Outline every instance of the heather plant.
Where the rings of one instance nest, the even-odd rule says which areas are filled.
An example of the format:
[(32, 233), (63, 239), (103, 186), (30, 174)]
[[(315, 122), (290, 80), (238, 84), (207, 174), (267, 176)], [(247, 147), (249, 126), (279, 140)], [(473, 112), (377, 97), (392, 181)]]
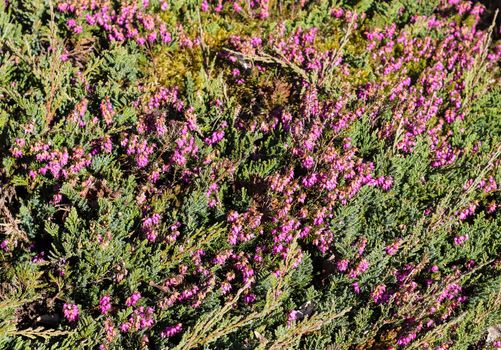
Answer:
[(122, 1), (10, 0), (0, 2), (0, 348), (13, 349), (469, 349), (501, 347), (501, 339), (487, 335), (489, 327), (501, 324), (499, 211), (501, 96), (499, 66), (501, 51), (498, 11), (493, 3), (462, 0), (321, 1), (223, 0)]

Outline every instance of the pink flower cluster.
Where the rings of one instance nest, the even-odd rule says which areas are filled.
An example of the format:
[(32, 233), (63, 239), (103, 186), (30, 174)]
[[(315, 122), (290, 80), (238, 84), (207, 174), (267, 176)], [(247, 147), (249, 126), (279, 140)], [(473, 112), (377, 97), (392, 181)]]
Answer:
[(16, 138), (15, 142), (16, 146), (12, 147), (10, 151), (12, 155), (16, 158), (20, 158), (23, 156), (23, 152), (22, 150), (26, 144), (26, 142), (25, 140), (20, 138)]
[(210, 136), (205, 138), (204, 141), (206, 144), (211, 145), (219, 143), (224, 138), (225, 134), (224, 130), (227, 126), (227, 122), (225, 120), (220, 126), (219, 130), (214, 131)]
[(110, 101), (109, 97), (108, 97), (102, 101), (100, 105), (101, 114), (107, 125), (108, 125), (112, 124), (115, 113), (113, 106)]
[(400, 240), (396, 240), (396, 241), (392, 243), (392, 244), (385, 247), (385, 253), (391, 256), (395, 255), (397, 253), (400, 246), (401, 241)]
[(469, 237), (467, 234), (465, 235), (456, 236), (454, 239), (454, 244), (458, 246), (463, 244), (463, 243), (469, 239)]
[[(213, 1), (207, 0), (203, 0), (201, 4), (201, 8), (202, 12), (207, 12), (211, 10), (216, 13), (220, 13), (226, 7), (232, 11), (237, 14), (245, 11), (248, 9), (250, 9), (251, 14), (257, 18), (264, 19), (269, 17), (269, 0), (219, 0)], [(215, 2), (215, 4), (211, 4), (211, 2)], [(304, 0), (301, 1), (304, 3)]]
[(83, 169), (91, 165), (92, 160), (92, 156), (90, 153), (86, 153), (84, 149), (80, 147), (75, 147), (71, 152), (71, 156), (66, 148), (58, 149), (52, 149), (51, 145), (41, 142), (36, 142), (24, 154), (27, 156), (30, 155), (34, 155), (36, 160), (38, 163), (38, 169), (30, 171), (30, 175), (33, 179), (39, 174), (45, 176), (50, 173), (56, 179), (62, 178), (67, 179), (72, 175), (76, 175)]
[[(388, 28), (367, 33), (367, 37), (370, 41), (368, 49), (373, 51), (372, 58), (381, 63), (380, 88), (367, 95), (380, 100), (387, 97), (391, 101), (399, 101), (392, 109), (393, 118), (384, 125), (383, 137), (396, 138), (397, 148), (405, 152), (411, 152), (416, 144), (418, 135), (426, 135), (430, 141), (432, 158), (431, 165), (435, 167), (449, 165), (456, 161), (462, 150), (452, 149), (450, 140), (454, 134), (449, 125), (464, 118), (462, 112), (465, 84), (464, 80), (467, 73), (473, 66), (476, 55), (481, 52), (486, 32), (476, 31), (475, 27), (459, 27), (455, 22), (433, 16), (428, 23), (430, 30), (440, 27), (445, 33), (445, 39), (439, 39), (412, 37), (404, 30), (398, 32), (394, 24)], [(428, 65), (414, 84), (409, 76), (408, 63), (428, 60)], [(376, 102), (375, 109), (369, 112), (376, 119), (381, 106)], [(481, 4), (475, 5), (476, 14), (481, 12)], [(395, 55), (396, 49), (403, 54)], [(451, 103), (445, 105), (446, 97)], [(424, 18), (414, 18), (418, 22)], [(390, 89), (388, 95), (386, 86)]]
[(385, 284), (381, 284), (377, 286), (376, 287), (371, 294), (371, 296), (375, 303), (378, 304), (386, 302), (388, 300), (389, 296), (387, 293), (387, 289)]
[(147, 329), (151, 328), (155, 323), (154, 316), (155, 309), (152, 307), (145, 307), (141, 306), (133, 311), (132, 315), (129, 317), (128, 321), (120, 325), (120, 331), (124, 333), (129, 332), (135, 332), (140, 330)]
[(228, 240), (230, 244), (235, 245), (240, 242), (245, 242), (250, 240), (255, 237), (256, 234), (263, 233), (259, 228), (261, 224), (262, 214), (255, 209), (251, 207), (246, 213), (240, 214), (235, 211), (230, 212), (227, 219), (231, 226)]
[(161, 332), (161, 336), (164, 337), (171, 337), (181, 332), (183, 328), (181, 323), (179, 323), (177, 324), (172, 326), (168, 326)]
[(466, 219), (474, 214), (478, 204), (475, 200), (474, 202), (471, 202), (468, 207), (458, 212), (457, 215), (458, 219), (462, 221), (466, 220)]
[(190, 157), (195, 157), (198, 152), (198, 147), (195, 143), (195, 138), (191, 135), (190, 135), (188, 127), (184, 126), (180, 131), (179, 136), (175, 141), (176, 147), (173, 152), (171, 159), (172, 164), (179, 166), (184, 166), (187, 162)]
[(348, 276), (349, 278), (353, 279), (365, 272), (369, 267), (369, 264), (367, 260), (363, 259), (364, 260), (361, 260), (355, 268), (349, 271)]
[(138, 292), (134, 292), (131, 296), (127, 298), (126, 302), (126, 306), (135, 306), (137, 302), (138, 302), (141, 297), (141, 294)]
[[(150, 14), (147, 11), (150, 6), (148, 1), (144, 1), (142, 6), (135, 3), (130, 4), (126, 3), (121, 4), (119, 8), (115, 10), (111, 2), (106, 0), (63, 0), (58, 3), (57, 8), (59, 12), (75, 16), (67, 20), (67, 26), (76, 34), (81, 33), (83, 29), (83, 25), (96, 26), (105, 32), (109, 41), (118, 41), (133, 40), (139, 45), (152, 44), (156, 42), (169, 43), (173, 40), (171, 34), (167, 29), (166, 25), (158, 16)], [(166, 10), (168, 6), (167, 1), (162, 0), (160, 6), (162, 10)]]
[(64, 316), (68, 321), (73, 322), (77, 321), (79, 314), (79, 310), (77, 305), (65, 303), (63, 306), (63, 310)]
[(149, 162), (149, 156), (153, 153), (155, 148), (154, 145), (149, 144), (147, 139), (140, 139), (138, 135), (133, 135), (129, 136), (128, 134), (124, 133), (121, 140), (121, 146), (125, 148), (128, 155), (135, 155), (135, 160), (138, 167), (143, 168), (147, 166)]
[(156, 213), (155, 212), (152, 216), (144, 218), (142, 224), (142, 228), (148, 240), (152, 242), (156, 240), (158, 234), (156, 228), (159, 224), (162, 218), (160, 214)]
[(99, 308), (101, 312), (103, 315), (108, 313), (108, 312), (111, 308), (111, 300), (110, 296), (106, 295), (102, 297), (99, 302)]
[[(432, 278), (426, 280), (424, 288), (419, 286), (421, 285), (415, 281), (418, 279), (416, 268), (407, 264), (399, 273), (397, 289), (391, 293), (387, 293), (386, 287), (377, 286), (371, 295), (375, 301), (382, 302), (381, 296), (387, 300), (391, 296), (397, 307), (402, 304), (415, 304), (417, 307), (421, 305), (429, 305), (421, 314), (419, 319), (405, 313), (398, 315), (403, 318), (405, 327), (400, 333), (397, 338), (396, 345), (401, 346), (406, 346), (413, 342), (418, 336), (422, 332), (430, 330), (448, 319), (461, 304), (466, 302), (467, 299), (461, 286), (453, 281), (457, 279), (462, 273), (459, 269), (455, 269), (452, 274), (443, 276), (432, 275)], [(434, 265), (428, 270), (434, 274), (438, 274), (438, 267)], [(432, 298), (433, 303), (431, 305), (424, 298)], [(426, 291), (433, 291), (433, 294), (426, 296)]]

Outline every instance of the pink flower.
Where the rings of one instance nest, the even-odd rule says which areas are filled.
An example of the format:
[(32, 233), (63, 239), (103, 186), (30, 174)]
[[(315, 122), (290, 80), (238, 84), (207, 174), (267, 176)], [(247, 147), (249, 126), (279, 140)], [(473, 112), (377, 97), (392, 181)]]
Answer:
[(497, 207), (497, 206), (496, 202), (493, 201), (491, 202), (487, 205), (487, 213), (491, 214), (495, 212)]
[(23, 152), (17, 148), (12, 148), (11, 150), (11, 154), (16, 158), (21, 158), (23, 156)]
[(338, 271), (343, 272), (347, 270), (349, 262), (347, 259), (340, 260), (342, 261), (337, 262), (337, 267)]
[(78, 318), (79, 313), (78, 306), (74, 304), (69, 304), (65, 303), (63, 306), (63, 310), (64, 316), (67, 320), (71, 322), (75, 322)]
[(232, 289), (232, 285), (229, 283), (225, 281), (221, 283), (221, 293), (222, 295), (226, 295)]
[(62, 200), (62, 196), (59, 192), (58, 194), (55, 194), (50, 202), (52, 204), (57, 204), (61, 202)]
[(114, 326), (111, 318), (107, 318), (104, 323), (104, 326), (106, 334), (106, 338), (109, 340), (113, 339), (116, 333), (115, 328)]
[(298, 311), (294, 310), (293, 310), (289, 312), (287, 319), (287, 324), (290, 325), (297, 319)]
[(358, 282), (354, 282), (353, 284), (352, 282), (352, 286), (353, 288), (355, 293), (358, 294), (360, 293), (360, 289), (359, 284)]
[(331, 16), (335, 17), (336, 18), (341, 18), (343, 16), (344, 12), (342, 8), (335, 8), (331, 10)]
[(9, 244), (8, 240), (3, 240), (0, 244), (0, 249), (5, 250), (3, 251), (8, 251), (8, 242)]
[(410, 343), (417, 337), (416, 333), (410, 333), (410, 334), (398, 338), (397, 345), (402, 346), (408, 345)]
[(151, 328), (155, 324), (154, 315), (154, 308), (150, 307), (144, 308), (146, 307), (141, 306), (133, 312), (128, 321), (129, 327), (124, 326), (124, 328), (131, 329), (134, 331), (138, 331), (138, 330)]
[(309, 156), (305, 158), (302, 163), (303, 165), (306, 169), (310, 169), (314, 164), (315, 163), (313, 158), (310, 156)]
[(466, 233), (466, 235), (456, 236), (454, 239), (454, 244), (457, 246), (461, 245), (470, 238), (469, 237)]
[(138, 292), (134, 292), (131, 296), (127, 298), (126, 303), (127, 306), (132, 306), (136, 305), (136, 304), (141, 297), (141, 294)]
[(161, 333), (161, 336), (165, 338), (166, 337), (171, 337), (177, 334), (182, 331), (182, 324), (180, 323), (176, 324), (178, 325), (170, 326), (166, 327)]
[(256, 299), (256, 298), (255, 294), (251, 293), (244, 296), (244, 302), (248, 304), (249, 304), (255, 301)]
[(460, 294), (462, 291), (462, 287), (455, 283), (448, 285), (443, 289), (442, 293), (438, 296), (437, 301), (440, 303), (446, 299), (451, 300), (455, 298), (460, 296)]
[(390, 245), (389, 245), (385, 247), (385, 251), (388, 255), (392, 256), (396, 254), (399, 248), (400, 242), (401, 241), (395, 241), (395, 242)]
[(209, 9), (209, 5), (207, 1), (208, 0), (203, 0), (201, 5), (201, 9), (203, 12), (207, 12)]
[(386, 301), (388, 297), (386, 293), (386, 285), (382, 284), (380, 285), (378, 285), (371, 294), (371, 296), (376, 304), (378, 304), (382, 303)]
[(110, 304), (111, 299), (107, 294), (100, 299), (99, 304), (100, 310), (102, 314), (106, 314), (111, 308), (111, 302)]
[(123, 323), (122, 325), (121, 323), (120, 330), (120, 331), (124, 333), (128, 332), (128, 331), (130, 328), (130, 324), (128, 323)]
[(356, 268), (351, 270), (348, 276), (353, 279), (354, 278), (355, 278), (366, 271), (368, 269), (369, 265), (368, 261), (365, 259), (364, 259), (359, 262), (359, 263), (356, 267)]

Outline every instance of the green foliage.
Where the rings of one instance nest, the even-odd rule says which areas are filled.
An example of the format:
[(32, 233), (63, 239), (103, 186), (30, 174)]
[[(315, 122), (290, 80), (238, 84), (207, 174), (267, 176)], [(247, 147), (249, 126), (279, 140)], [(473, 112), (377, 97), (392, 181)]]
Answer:
[[(67, 21), (75, 14), (57, 10), (62, 1), (14, 0), (0, 2), (0, 349), (150, 349), (390, 349), (420, 324), (423, 329), (407, 347), (419, 349), (465, 349), (483, 346), (487, 327), (501, 323), (499, 252), (501, 250), (499, 206), (501, 109), (499, 68), (487, 59), (498, 44), (486, 36), (465, 75), (460, 118), (439, 130), (453, 149), (460, 151), (454, 163), (433, 167), (430, 162), (443, 140), (433, 144), (427, 134), (453, 103), (448, 82), (436, 95), (446, 101), (424, 125), (410, 153), (399, 148), (414, 115), (399, 120), (393, 111), (405, 102), (390, 100), (391, 85), (403, 81), (397, 73), (382, 74), (385, 60), (403, 56), (403, 43), (381, 60), (367, 50), (367, 33), (378, 28), (385, 32), (393, 25), (413, 39), (434, 40), (445, 36), (443, 28), (430, 29), (419, 16), (443, 15), (468, 29), (472, 18), (440, 11), (441, 1), (390, 0), (334, 1), (269, 1), (268, 17), (249, 5), (238, 12), (226, 1), (221, 11), (201, 11), (201, 1), (170, 1), (167, 10), (160, 10), (162, 1), (153, 1), (146, 13), (155, 15), (173, 36), (168, 42), (139, 44), (133, 40), (111, 41), (102, 27), (77, 17), (82, 33), (73, 32)], [(333, 206), (324, 205), (332, 193), (303, 185), (307, 175), (328, 168), (318, 160), (333, 149), (343, 168), (351, 161), (356, 177), (367, 164), (373, 178), (392, 177), (392, 186), (363, 185), (350, 196), (351, 177), (339, 170), (336, 187), (346, 190)], [(313, 70), (287, 57), (276, 48), (294, 45), (289, 39), (312, 28), (319, 29), (308, 51), (322, 54), (322, 69)], [(295, 228), (284, 254), (270, 252), (279, 243), (281, 212), (288, 219), (311, 225), (312, 233), (299, 240)], [(406, 62), (405, 72), (415, 86), (431, 72), (432, 58)], [(307, 103), (330, 107), (340, 100), (347, 102), (335, 117), (314, 118)], [(252, 218), (241, 223), (240, 231), (253, 234), (236, 245), (229, 240), (236, 224), (229, 219), (235, 212)], [(311, 151), (315, 164), (308, 170), (301, 159), (307, 139), (321, 128), (323, 133)], [(131, 320), (149, 307), (154, 309), (152, 325), (136, 328)], [(378, 87), (382, 80), (389, 84), (364, 101), (359, 94), (368, 82)], [(429, 311), (450, 285), (462, 287), (460, 294), (443, 298), (434, 311)], [(323, 232), (311, 224), (318, 210), (327, 208)], [(339, 119), (362, 108), (366, 108), (343, 128), (334, 128)], [(77, 305), (80, 314), (74, 322), (65, 314), (64, 305)], [(193, 154), (183, 153), (185, 163), (174, 161), (178, 151), (191, 142)], [(380, 285), (387, 287), (388, 300), (378, 303), (374, 295)], [(281, 193), (270, 185), (286, 178), (292, 172), (291, 181)], [(318, 241), (332, 233), (326, 252), (318, 250)], [(397, 122), (396, 133), (382, 137), (386, 125)], [(100, 302), (105, 295), (111, 298), (110, 310), (102, 312)], [(368, 268), (353, 278), (348, 274), (365, 261)], [(182, 331), (167, 337), (165, 330), (182, 323)], [(480, 187), (492, 179), (498, 186), (488, 192)], [(461, 218), (461, 212), (474, 204), (474, 214)], [(222, 130), (225, 136), (217, 142), (206, 141)], [(170, 93), (176, 88), (176, 97), (158, 98), (159, 92)], [(142, 293), (136, 306), (128, 299), (136, 292)], [(343, 8), (345, 17), (336, 18), (330, 11)], [(138, 158), (149, 147), (146, 165)], [(248, 45), (251, 38), (262, 38), (262, 44)], [(394, 255), (387, 252), (392, 243), (399, 245)], [(339, 267), (343, 260), (350, 261), (346, 271)], [(125, 2), (111, 1), (117, 11)], [(243, 277), (247, 267), (253, 272), (247, 280)], [(282, 121), (286, 111), (292, 120)], [(226, 281), (232, 290), (222, 291)], [(469, 238), (457, 244), (457, 237)]]

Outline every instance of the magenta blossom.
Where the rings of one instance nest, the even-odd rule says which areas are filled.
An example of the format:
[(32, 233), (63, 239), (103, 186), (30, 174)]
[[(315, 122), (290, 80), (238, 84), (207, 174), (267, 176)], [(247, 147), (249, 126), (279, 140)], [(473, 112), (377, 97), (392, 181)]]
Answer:
[(68, 321), (73, 322), (77, 321), (79, 314), (79, 310), (77, 305), (75, 304), (69, 304), (65, 303), (63, 306), (63, 310), (64, 316)]
[(111, 308), (111, 302), (110, 304), (111, 298), (107, 295), (106, 295), (102, 297), (99, 302), (99, 307), (102, 314), (107, 314), (108, 312)]
[(182, 331), (182, 324), (180, 323), (176, 324), (178, 325), (170, 326), (166, 327), (161, 333), (161, 336), (164, 337), (171, 337), (177, 334)]
[(131, 296), (127, 298), (126, 303), (127, 306), (132, 306), (136, 305), (136, 304), (141, 297), (141, 294), (138, 292), (134, 292)]

